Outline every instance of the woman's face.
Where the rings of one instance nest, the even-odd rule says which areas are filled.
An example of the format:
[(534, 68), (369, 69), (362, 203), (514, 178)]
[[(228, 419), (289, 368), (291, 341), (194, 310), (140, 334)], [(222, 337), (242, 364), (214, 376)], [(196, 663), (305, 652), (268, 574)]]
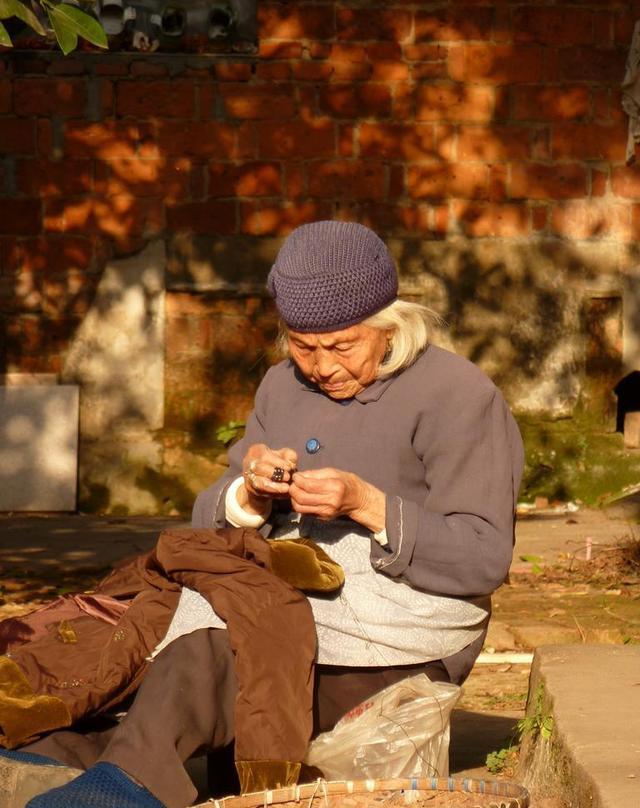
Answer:
[(327, 395), (334, 399), (342, 400), (352, 398), (375, 380), (379, 366), (385, 354), (391, 331), (383, 331), (371, 328), (361, 323), (339, 331), (315, 334), (304, 333), (293, 331), (288, 331), (288, 344), (291, 357), (305, 377), (314, 383)]

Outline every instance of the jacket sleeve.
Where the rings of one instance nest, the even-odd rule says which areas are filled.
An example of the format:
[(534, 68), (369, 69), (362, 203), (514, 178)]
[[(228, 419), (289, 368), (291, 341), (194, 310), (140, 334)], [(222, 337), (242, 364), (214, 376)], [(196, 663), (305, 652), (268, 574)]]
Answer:
[(252, 444), (265, 442), (264, 420), (266, 408), (266, 398), (264, 380), (256, 394), (255, 407), (248, 419), (243, 438), (233, 445), (229, 451), (229, 468), (217, 481), (198, 495), (194, 504), (192, 515), (192, 528), (218, 528), (228, 527), (225, 517), (225, 498), (227, 490), (232, 481), (242, 473), (242, 461), (247, 450)]
[(505, 579), (511, 562), (514, 539), (514, 515), (523, 464), (523, 447), (518, 428), (500, 392), (494, 387), (469, 396), (459, 407), (445, 413), (437, 424), (419, 422), (414, 438), (414, 447), (425, 467), (426, 495), (422, 503), (387, 494), (386, 527), (389, 543), (385, 549), (372, 541), (371, 560), (375, 570), (399, 578), (422, 590), (457, 597), (486, 595), (495, 590)]

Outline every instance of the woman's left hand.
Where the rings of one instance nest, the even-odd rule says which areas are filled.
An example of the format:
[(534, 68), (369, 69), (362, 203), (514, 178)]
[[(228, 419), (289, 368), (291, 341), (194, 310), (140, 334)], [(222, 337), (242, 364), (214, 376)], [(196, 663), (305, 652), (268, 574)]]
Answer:
[(384, 493), (355, 474), (333, 468), (325, 468), (295, 473), (289, 489), (289, 494), (293, 510), (302, 514), (309, 514), (328, 520), (341, 516), (347, 516), (375, 532), (381, 531), (385, 527), (386, 501)]

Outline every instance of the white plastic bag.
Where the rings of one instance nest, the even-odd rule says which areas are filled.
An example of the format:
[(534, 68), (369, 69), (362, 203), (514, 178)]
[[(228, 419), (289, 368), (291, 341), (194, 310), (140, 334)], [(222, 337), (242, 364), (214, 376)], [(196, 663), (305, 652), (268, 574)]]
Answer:
[(331, 731), (321, 734), (310, 743), (305, 762), (320, 769), (327, 780), (397, 778), (415, 776), (448, 776), (448, 754), (450, 734), (450, 714), (461, 693), (460, 687), (451, 683), (431, 682), (425, 674), (419, 674), (392, 685), (359, 705), (343, 717)]

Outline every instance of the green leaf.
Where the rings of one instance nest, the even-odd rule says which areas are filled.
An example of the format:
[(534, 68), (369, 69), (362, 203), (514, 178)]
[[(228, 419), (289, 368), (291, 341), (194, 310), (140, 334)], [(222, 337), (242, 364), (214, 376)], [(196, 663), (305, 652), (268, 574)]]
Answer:
[(519, 559), (526, 562), (537, 563), (544, 561), (543, 557), (536, 555), (524, 554), (526, 555), (519, 555)]
[(9, 35), (4, 25), (0, 21), (0, 45), (12, 48), (13, 44)]
[(48, 10), (50, 18), (58, 37), (58, 29), (56, 23), (60, 28), (64, 27), (68, 32), (72, 32), (76, 37), (80, 36), (99, 47), (108, 48), (108, 43), (105, 31), (94, 17), (77, 7), (64, 3), (50, 6)]
[(12, 17), (17, 17), (27, 24), (35, 31), (42, 36), (46, 36), (46, 31), (32, 10), (18, 0), (0, 0), (0, 19), (6, 19)]
[(76, 48), (78, 40), (75, 30), (67, 25), (65, 17), (61, 17), (58, 13), (58, 9), (54, 6), (50, 6), (47, 10), (49, 18), (59, 45), (64, 55), (67, 55)]

